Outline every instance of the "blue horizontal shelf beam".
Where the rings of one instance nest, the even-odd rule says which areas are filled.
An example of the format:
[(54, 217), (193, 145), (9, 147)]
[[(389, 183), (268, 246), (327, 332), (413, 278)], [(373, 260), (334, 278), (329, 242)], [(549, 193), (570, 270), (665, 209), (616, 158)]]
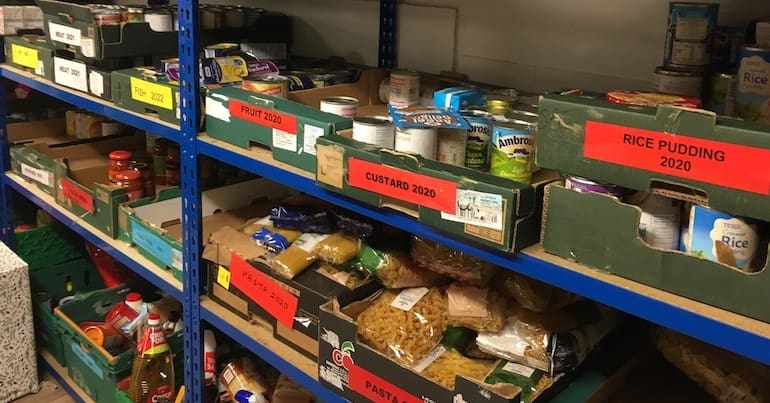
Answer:
[[(108, 254), (160, 289), (179, 301), (183, 300), (183, 291), (171, 284), (165, 279), (152, 270), (137, 261), (129, 255), (118, 249), (95, 233), (96, 229), (92, 228), (87, 228), (63, 213), (56, 207), (29, 190), (24, 186), (9, 178), (4, 174), (2, 179), (5, 184), (21, 194), (24, 197), (32, 202), (91, 243), (103, 250)], [(138, 250), (134, 253), (139, 254)]]
[(199, 152), (283, 184), (300, 191), (419, 236), (467, 253), (505, 268), (573, 292), (617, 309), (735, 352), (766, 364), (770, 364), (770, 336), (759, 334), (701, 313), (684, 308), (585, 274), (553, 262), (523, 253), (512, 254), (483, 248), (470, 242), (449, 236), (394, 210), (378, 208), (355, 201), (317, 186), (312, 178), (302, 175), (218, 146), (206, 141), (199, 141)]
[(257, 342), (247, 334), (248, 327), (242, 328), (221, 317), (207, 308), (205, 304), (201, 304), (201, 319), (218, 329), (246, 348), (259, 357), (266, 361), (274, 367), (280, 372), (290, 378), (295, 382), (315, 394), (317, 398), (325, 403), (342, 403), (347, 401), (331, 390), (321, 385), (317, 380), (284, 359), (277, 353)]
[(92, 112), (177, 142), (181, 139), (178, 127), (150, 119), (141, 115), (116, 107), (107, 102), (90, 95), (66, 88), (8, 66), (3, 64), (0, 68), (0, 76), (22, 84), (35, 90), (59, 99), (65, 102)]

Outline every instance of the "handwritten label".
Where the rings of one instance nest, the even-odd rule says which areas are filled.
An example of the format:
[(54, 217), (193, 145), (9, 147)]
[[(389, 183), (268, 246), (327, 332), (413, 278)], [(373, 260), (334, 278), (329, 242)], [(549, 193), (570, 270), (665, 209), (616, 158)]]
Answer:
[(307, 124), (304, 125), (303, 150), (304, 152), (312, 155), (316, 155), (316, 151), (315, 148), (318, 138), (324, 136), (324, 130), (323, 128)]
[(54, 182), (52, 173), (44, 170), (35, 168), (21, 162), (21, 172), (23, 176), (27, 178), (38, 182), (49, 187), (52, 187)]
[(69, 179), (65, 178), (61, 180), (61, 185), (63, 196), (84, 210), (91, 214), (94, 214), (94, 206), (93, 197), (76, 183)]
[(173, 110), (173, 93), (172, 88), (133, 77), (130, 78), (131, 92), (132, 99), (168, 110)]
[(292, 152), (297, 152), (297, 137), (295, 134), (289, 133), (279, 129), (272, 129), (272, 147), (285, 150)]
[(240, 119), (249, 121), (259, 125), (279, 130), (291, 134), (297, 134), (297, 121), (296, 117), (283, 113), (277, 111), (231, 99), (229, 103), (229, 110), (231, 115)]
[(456, 203), (457, 185), (453, 182), (410, 172), (405, 170), (353, 158), (348, 158), (348, 184), (352, 186), (440, 211), (451, 214), (456, 214)]
[(146, 251), (168, 267), (182, 270), (181, 257), (181, 251), (176, 249), (164, 239), (144, 226), (133, 222), (131, 224), (131, 239), (138, 247)]
[(81, 53), (86, 57), (91, 58), (95, 57), (95, 39), (86, 37), (81, 39)]
[(288, 328), (292, 328), (298, 304), (298, 298), (280, 286), (276, 281), (254, 268), (235, 253), (231, 254), (230, 269), (231, 284), (243, 292), (256, 303), (270, 314), (277, 320)]
[(217, 271), (217, 283), (229, 291), (231, 274), (225, 267), (220, 265)]
[(375, 403), (391, 403), (395, 402), (404, 403), (423, 403), (423, 400), (411, 394), (369, 371), (355, 364), (348, 365), (349, 375), (348, 387)]
[(683, 135), (646, 130), (599, 122), (587, 121), (585, 129), (584, 156), (586, 158), (702, 182), (764, 195), (770, 195), (770, 177), (767, 173), (766, 163), (770, 158), (770, 150), (753, 147), (697, 138)]
[(85, 92), (88, 92), (88, 86), (87, 67), (84, 63), (73, 61), (58, 57), (54, 57), (54, 81), (59, 84)]
[(11, 58), (13, 62), (22, 66), (34, 69), (37, 69), (39, 60), (38, 55), (38, 51), (34, 49), (14, 44), (11, 44)]
[(79, 47), (81, 46), (81, 31), (78, 29), (48, 21), (49, 32), (49, 36), (52, 41), (63, 43), (74, 46)]

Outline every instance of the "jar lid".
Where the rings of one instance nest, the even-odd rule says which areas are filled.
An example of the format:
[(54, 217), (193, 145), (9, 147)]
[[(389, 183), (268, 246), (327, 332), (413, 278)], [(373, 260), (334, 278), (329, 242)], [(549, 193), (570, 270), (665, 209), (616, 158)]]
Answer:
[(127, 160), (131, 159), (132, 155), (133, 154), (129, 151), (125, 150), (115, 150), (109, 153), (109, 159), (114, 160)]
[(115, 179), (119, 181), (126, 181), (139, 180), (141, 177), (141, 172), (140, 172), (136, 170), (124, 170), (115, 174)]

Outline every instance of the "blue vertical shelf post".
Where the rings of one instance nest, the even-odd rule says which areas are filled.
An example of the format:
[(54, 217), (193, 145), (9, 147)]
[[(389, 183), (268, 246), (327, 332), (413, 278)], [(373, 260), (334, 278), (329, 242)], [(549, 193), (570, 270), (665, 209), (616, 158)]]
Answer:
[[(7, 185), (4, 173), (0, 182), (0, 241), (4, 242), (10, 248), (15, 250), (15, 243), (12, 204), (12, 199), (13, 191)], [(3, 173), (10, 170), (9, 141), (6, 120), (7, 112), (5, 83), (5, 79), (0, 79), (0, 97), (4, 97), (0, 101), (0, 165)]]
[(397, 16), (397, 0), (380, 0), (380, 14), (378, 63), (379, 67), (385, 67), (390, 68), (394, 67), (395, 63)]
[(185, 401), (195, 403), (202, 402), (203, 384), (203, 364), (202, 333), (200, 317), (200, 271), (201, 223), (202, 217), (200, 208), (201, 200), (199, 188), (197, 138), (201, 113), (199, 99), (200, 94), (198, 68), (198, 0), (178, 0), (178, 18), (179, 24), (178, 41), (181, 70), (180, 75), (180, 127), (181, 131), (180, 156), (180, 168), (182, 192), (183, 264), (184, 320), (186, 325), (184, 330), (185, 362), (184, 381), (186, 388)]

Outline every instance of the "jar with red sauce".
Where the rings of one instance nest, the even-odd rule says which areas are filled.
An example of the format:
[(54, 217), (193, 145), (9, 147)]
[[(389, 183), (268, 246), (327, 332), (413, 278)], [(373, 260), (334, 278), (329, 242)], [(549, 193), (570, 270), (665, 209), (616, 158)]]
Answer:
[(144, 185), (141, 172), (136, 170), (128, 169), (117, 173), (116, 174), (114, 180), (115, 185), (124, 188), (128, 194), (129, 201), (133, 201), (144, 197)]
[(110, 182), (115, 183), (115, 178), (116, 174), (122, 171), (129, 169), (131, 163), (132, 155), (131, 151), (123, 150), (115, 150), (109, 153), (109, 161), (108, 176)]

